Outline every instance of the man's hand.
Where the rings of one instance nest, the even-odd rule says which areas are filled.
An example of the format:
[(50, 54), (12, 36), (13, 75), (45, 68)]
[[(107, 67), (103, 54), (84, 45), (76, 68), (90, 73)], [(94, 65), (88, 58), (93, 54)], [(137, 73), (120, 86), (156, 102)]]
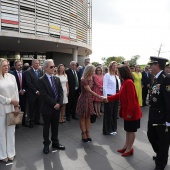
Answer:
[(38, 92), (37, 90), (36, 95), (38, 95), (39, 97), (40, 93), (39, 90)]
[(24, 95), (25, 91), (24, 90), (20, 90), (19, 94), (20, 93), (22, 95)]
[(19, 101), (15, 100), (17, 99), (12, 99), (11, 102), (11, 104), (15, 106), (19, 105)]
[(57, 111), (60, 107), (60, 104), (57, 103), (54, 107)]

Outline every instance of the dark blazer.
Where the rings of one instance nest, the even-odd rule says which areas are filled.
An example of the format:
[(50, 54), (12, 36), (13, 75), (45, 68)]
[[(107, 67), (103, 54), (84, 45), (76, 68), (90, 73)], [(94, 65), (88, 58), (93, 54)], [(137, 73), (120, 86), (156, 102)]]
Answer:
[(80, 70), (79, 68), (79, 73), (78, 71), (80, 78), (81, 78), (85, 69), (85, 66), (83, 66)]
[[(121, 117), (125, 120), (129, 121), (136, 120), (140, 119), (142, 117), (142, 113), (140, 108), (137, 96), (135, 87), (133, 81), (130, 79), (124, 80), (121, 86), (120, 91), (114, 95), (110, 96), (107, 97), (109, 102), (110, 102), (114, 100), (120, 100), (120, 117)], [(130, 118), (126, 117), (129, 115), (133, 117)]]
[(55, 97), (50, 83), (47, 76), (46, 75), (46, 74), (38, 80), (38, 87), (40, 92), (40, 96), (42, 99), (42, 103), (40, 109), (40, 113), (45, 114), (49, 114), (49, 115), (53, 113), (55, 111), (54, 107), (57, 103), (61, 105), (62, 105), (63, 101), (63, 91), (60, 80), (58, 77), (54, 76), (54, 79), (58, 95), (58, 101), (55, 101)]
[(167, 122), (169, 122), (170, 124), (170, 76), (163, 71), (162, 72), (157, 79), (153, 84), (151, 88), (150, 106), (149, 113), (149, 123), (153, 124), (153, 123), (157, 124), (161, 124)]
[[(69, 70), (66, 70), (67, 78), (68, 78), (69, 90), (69, 95), (73, 95), (72, 94), (74, 95), (74, 93), (76, 85), (75, 78), (71, 69), (67, 69)], [(78, 91), (80, 91), (80, 77), (77, 71), (76, 71), (79, 83), (79, 86)]]
[[(20, 85), (20, 84), (17, 71), (15, 69), (13, 72), (14, 77), (15, 76), (18, 88), (18, 92), (19, 91), (21, 90)], [(26, 92), (26, 85), (25, 74), (23, 70), (22, 73), (22, 90), (25, 90)]]
[[(31, 99), (35, 99), (37, 97), (36, 92), (38, 89), (38, 80), (34, 71), (33, 68), (30, 69), (25, 72), (26, 83), (27, 87), (27, 93), (28, 97), (33, 98)], [(42, 70), (38, 70), (38, 76), (39, 78), (43, 76), (43, 74)]]
[(149, 83), (150, 85), (150, 73), (148, 73), (148, 77), (145, 71), (143, 71), (142, 74), (142, 85), (146, 88)]

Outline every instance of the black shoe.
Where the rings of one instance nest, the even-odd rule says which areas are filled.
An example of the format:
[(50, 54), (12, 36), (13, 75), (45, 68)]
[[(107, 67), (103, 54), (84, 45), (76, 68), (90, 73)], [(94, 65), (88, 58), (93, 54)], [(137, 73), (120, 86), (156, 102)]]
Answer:
[(14, 127), (17, 129), (19, 129), (19, 125), (18, 124)]
[(79, 119), (75, 116), (72, 116), (72, 119), (78, 120)]
[(39, 121), (34, 124), (38, 125), (42, 125), (44, 124), (40, 121)]
[(49, 152), (49, 146), (44, 146), (43, 152), (44, 154), (48, 154)]
[(22, 123), (22, 126), (27, 127), (29, 127), (28, 123)]
[(59, 150), (65, 150), (65, 146), (64, 146), (60, 144), (52, 144), (52, 148)]
[(29, 127), (29, 128), (33, 128), (34, 127), (34, 123), (30, 122)]
[(156, 156), (153, 156), (153, 160), (156, 160)]
[(103, 132), (103, 135), (110, 135), (112, 134), (108, 133)]
[(88, 142), (88, 139), (87, 138), (85, 139), (82, 138), (82, 141), (86, 143)]
[(91, 138), (87, 138), (88, 142), (92, 142), (92, 139)]
[(72, 120), (68, 117), (67, 116), (66, 121), (70, 121)]

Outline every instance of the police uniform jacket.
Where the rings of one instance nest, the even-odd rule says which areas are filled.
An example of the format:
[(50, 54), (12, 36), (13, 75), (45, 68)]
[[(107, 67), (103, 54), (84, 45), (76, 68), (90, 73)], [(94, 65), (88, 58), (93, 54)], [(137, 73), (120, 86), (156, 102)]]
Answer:
[(169, 122), (170, 124), (170, 76), (163, 71), (162, 71), (160, 75), (158, 77), (153, 83), (152, 87), (151, 88), (150, 101), (149, 118), (149, 123), (154, 124), (164, 124), (162, 123)]

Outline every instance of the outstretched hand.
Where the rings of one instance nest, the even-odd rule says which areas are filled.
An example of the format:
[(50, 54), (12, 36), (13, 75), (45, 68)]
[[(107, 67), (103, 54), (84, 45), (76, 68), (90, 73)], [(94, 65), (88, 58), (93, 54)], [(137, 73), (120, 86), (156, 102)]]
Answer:
[(100, 96), (100, 99), (104, 102), (108, 102), (107, 97), (103, 96)]

